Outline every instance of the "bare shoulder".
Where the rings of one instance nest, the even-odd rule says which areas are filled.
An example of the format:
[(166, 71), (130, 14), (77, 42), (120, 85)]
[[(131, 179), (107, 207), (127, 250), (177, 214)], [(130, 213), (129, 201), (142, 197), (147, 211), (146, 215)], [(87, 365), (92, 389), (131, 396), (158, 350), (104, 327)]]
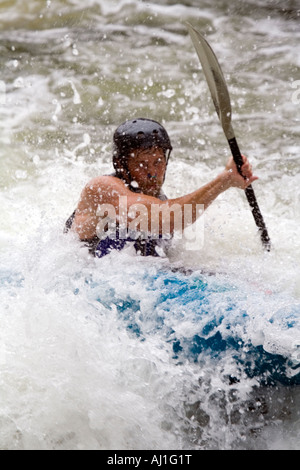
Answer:
[(96, 192), (109, 190), (111, 188), (126, 188), (125, 184), (119, 179), (113, 176), (97, 176), (88, 181), (83, 190)]
[(91, 200), (101, 202), (113, 202), (112, 199), (119, 196), (126, 195), (129, 191), (126, 185), (120, 179), (113, 176), (98, 176), (91, 179), (85, 186), (82, 193), (81, 198), (85, 200)]

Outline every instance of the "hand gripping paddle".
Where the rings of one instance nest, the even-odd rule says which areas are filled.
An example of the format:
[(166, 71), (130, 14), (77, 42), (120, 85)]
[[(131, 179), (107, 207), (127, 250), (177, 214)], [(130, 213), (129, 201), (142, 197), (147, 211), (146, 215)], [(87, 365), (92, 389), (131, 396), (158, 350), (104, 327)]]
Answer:
[[(213, 51), (208, 43), (201, 34), (188, 23), (186, 23), (189, 32), (196, 51), (198, 56), (210, 90), (212, 98), (224, 132), (231, 150), (234, 161), (240, 174), (243, 161), (234, 133), (231, 122), (231, 106), (229, 94), (223, 74), (217, 59)], [(260, 232), (261, 240), (264, 248), (269, 252), (271, 247), (270, 239), (253, 190), (252, 184), (245, 189), (245, 193), (251, 209), (256, 224)]]

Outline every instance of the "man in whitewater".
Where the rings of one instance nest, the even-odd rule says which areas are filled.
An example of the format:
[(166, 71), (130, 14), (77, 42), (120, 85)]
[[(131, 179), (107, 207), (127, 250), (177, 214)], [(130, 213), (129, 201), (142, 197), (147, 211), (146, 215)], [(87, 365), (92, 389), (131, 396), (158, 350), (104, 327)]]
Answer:
[[(215, 179), (191, 193), (174, 199), (167, 199), (162, 190), (169, 158), (172, 148), (169, 137), (164, 127), (157, 122), (149, 119), (140, 118), (127, 121), (119, 126), (114, 134), (113, 164), (115, 173), (108, 176), (98, 176), (89, 181), (82, 191), (78, 206), (66, 223), (65, 232), (72, 228), (94, 256), (101, 257), (115, 250), (120, 250), (130, 244), (134, 246), (136, 252), (144, 256), (159, 256), (163, 254), (165, 246), (176, 230), (183, 230), (189, 225), (194, 223), (205, 209), (214, 201), (219, 194), (232, 187), (244, 189), (258, 178), (252, 174), (251, 167), (246, 157), (243, 157), (242, 176), (238, 173), (234, 162), (231, 157), (226, 167)], [(190, 207), (189, 217), (185, 217), (185, 207)]]

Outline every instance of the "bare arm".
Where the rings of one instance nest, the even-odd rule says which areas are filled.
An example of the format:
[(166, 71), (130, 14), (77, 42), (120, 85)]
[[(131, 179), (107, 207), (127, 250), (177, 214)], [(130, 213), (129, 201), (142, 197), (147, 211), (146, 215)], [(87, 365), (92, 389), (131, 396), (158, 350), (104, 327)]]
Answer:
[[(120, 196), (122, 199), (122, 207), (126, 213), (126, 219), (128, 225), (136, 216), (136, 212), (129, 209), (142, 207), (143, 211), (139, 213), (146, 219), (144, 224), (140, 224), (147, 227), (149, 234), (153, 228), (153, 208), (154, 204), (160, 214), (158, 230), (160, 234), (168, 227), (169, 232), (173, 233), (175, 225), (174, 212), (167, 211), (176, 205), (182, 208), (180, 223), (182, 230), (187, 226), (183, 216), (183, 210), (185, 205), (191, 205), (192, 211), (192, 217), (188, 224), (194, 223), (201, 214), (197, 210), (197, 205), (203, 205), (204, 211), (217, 197), (217, 196), (231, 187), (237, 187), (244, 189), (258, 178), (252, 175), (251, 167), (247, 159), (244, 157), (244, 164), (241, 169), (246, 180), (238, 173), (232, 158), (229, 161), (225, 169), (212, 181), (191, 193), (180, 197), (163, 201), (157, 198), (140, 193), (135, 193), (129, 190), (126, 186), (120, 179), (110, 176), (106, 176), (95, 178), (88, 183), (82, 192), (81, 197), (76, 212), (73, 228), (78, 234), (81, 239), (89, 239), (95, 236), (97, 232), (97, 226), (100, 220), (99, 211), (99, 207), (109, 207), (104, 205), (108, 205), (112, 207), (118, 219), (120, 218)], [(164, 224), (163, 215), (168, 216), (169, 224)]]

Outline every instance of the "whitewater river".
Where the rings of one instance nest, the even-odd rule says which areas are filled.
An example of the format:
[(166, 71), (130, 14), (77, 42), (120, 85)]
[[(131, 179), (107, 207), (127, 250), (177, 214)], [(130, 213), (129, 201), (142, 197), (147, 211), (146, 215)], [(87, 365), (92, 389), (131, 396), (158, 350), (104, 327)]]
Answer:
[[(300, 14), (298, 1), (194, 0), (176, 1), (100, 0), (0, 0), (0, 449), (300, 449), (299, 379), (293, 382), (300, 360), (300, 176), (299, 172), (300, 100)], [(228, 83), (233, 109), (233, 126), (242, 152), (249, 158), (259, 179), (253, 186), (271, 238), (272, 250), (267, 254), (263, 249), (243, 191), (234, 188), (221, 195), (197, 223), (198, 246), (187, 247), (184, 240), (175, 240), (167, 260), (139, 258), (130, 250), (98, 260), (92, 259), (74, 237), (63, 235), (63, 225), (75, 207), (84, 184), (93, 176), (111, 172), (112, 133), (126, 118), (147, 117), (163, 122), (174, 144), (165, 184), (165, 193), (172, 198), (192, 191), (214, 178), (223, 168), (229, 156), (229, 148), (214, 109), (185, 21), (201, 30), (215, 50)], [(261, 352), (288, 358), (288, 381), (262, 385), (257, 376), (242, 371), (251, 344)], [(240, 337), (241, 360), (237, 365), (230, 347), (217, 354), (193, 349), (200, 330), (208, 337)], [(180, 300), (167, 291), (167, 273), (161, 281), (159, 271), (167, 272), (176, 265), (191, 270), (181, 281)], [(209, 321), (205, 328), (197, 316), (204, 303)], [(193, 348), (186, 345), (193, 338)]]

